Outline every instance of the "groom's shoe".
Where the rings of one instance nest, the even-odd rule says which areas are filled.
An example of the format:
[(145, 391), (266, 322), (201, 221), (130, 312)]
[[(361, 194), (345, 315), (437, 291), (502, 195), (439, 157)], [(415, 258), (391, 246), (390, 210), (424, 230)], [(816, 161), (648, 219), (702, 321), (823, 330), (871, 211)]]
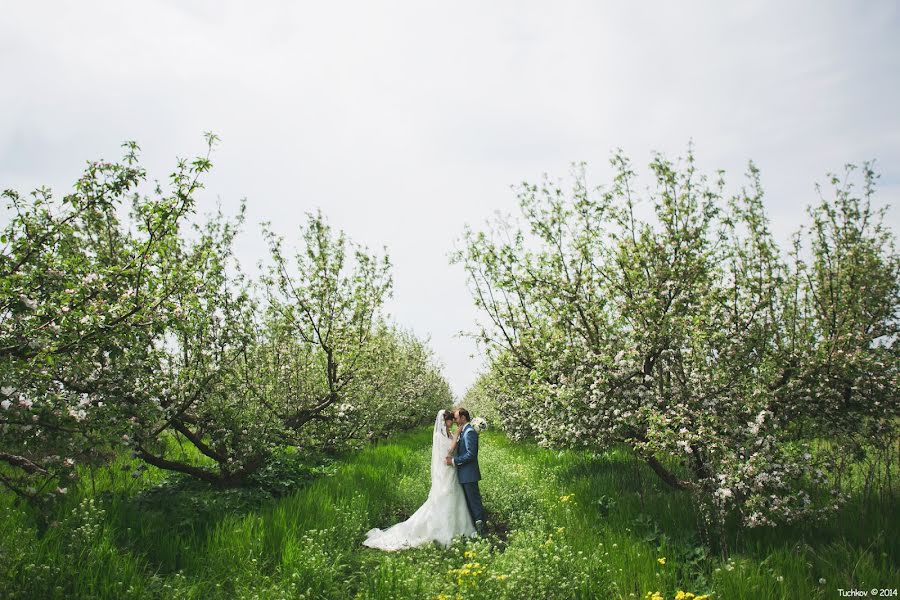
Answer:
[(476, 520), (474, 524), (477, 532), (479, 536), (484, 537), (485, 533), (485, 526), (484, 521), (480, 520)]

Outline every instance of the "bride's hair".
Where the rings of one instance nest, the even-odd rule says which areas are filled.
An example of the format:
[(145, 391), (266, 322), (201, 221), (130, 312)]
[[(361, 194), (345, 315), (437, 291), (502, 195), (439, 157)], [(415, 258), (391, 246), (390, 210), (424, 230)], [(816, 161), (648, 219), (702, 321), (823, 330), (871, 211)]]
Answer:
[(453, 410), (449, 410), (445, 409), (443, 417), (444, 421), (446, 421), (454, 419), (454, 414)]

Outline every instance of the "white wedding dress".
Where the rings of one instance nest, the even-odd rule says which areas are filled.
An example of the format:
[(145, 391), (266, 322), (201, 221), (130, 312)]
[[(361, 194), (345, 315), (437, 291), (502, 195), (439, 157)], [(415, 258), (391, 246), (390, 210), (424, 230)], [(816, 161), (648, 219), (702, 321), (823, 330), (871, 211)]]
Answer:
[(369, 547), (383, 550), (392, 551), (419, 546), (434, 541), (448, 547), (454, 537), (461, 535), (475, 536), (476, 531), (464, 497), (464, 493), (458, 479), (455, 467), (446, 465), (444, 460), (452, 444), (452, 439), (445, 434), (444, 411), (440, 410), (434, 424), (431, 464), (431, 487), (427, 500), (416, 512), (405, 521), (396, 524), (384, 530), (370, 529), (363, 544)]

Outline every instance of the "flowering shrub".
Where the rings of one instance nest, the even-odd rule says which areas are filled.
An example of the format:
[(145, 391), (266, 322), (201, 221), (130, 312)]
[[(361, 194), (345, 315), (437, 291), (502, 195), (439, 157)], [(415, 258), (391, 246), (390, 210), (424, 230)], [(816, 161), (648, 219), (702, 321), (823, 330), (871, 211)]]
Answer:
[[(616, 155), (612, 162), (617, 171), (613, 184), (595, 194), (586, 187), (583, 169), (576, 170), (569, 195), (555, 182), (522, 185), (518, 191), (523, 223), (500, 220), (487, 232), (466, 231), (464, 249), (455, 257), (467, 270), (475, 303), (490, 318), (477, 334), (490, 359), (490, 369), (477, 384), (476, 398), (493, 404), (512, 439), (532, 438), (547, 446), (606, 448), (618, 443), (628, 444), (669, 486), (691, 491), (708, 513), (720, 520), (733, 513), (749, 526), (794, 520), (833, 509), (840, 500), (840, 482), (848, 477), (838, 464), (852, 455), (872, 462), (870, 483), (889, 483), (896, 456), (898, 406), (897, 316), (900, 309), (900, 260), (879, 212), (871, 207), (874, 173), (864, 168), (861, 198), (850, 184), (835, 180), (835, 197), (809, 209), (813, 224), (797, 234), (793, 248), (784, 256), (773, 239), (763, 207), (759, 174), (751, 164), (748, 187), (726, 200), (722, 177), (711, 183), (697, 172), (690, 152), (682, 168), (658, 156), (650, 166), (657, 187), (648, 193), (653, 219), (641, 220), (634, 174), (626, 158)], [(830, 482), (832, 494), (821, 493)]]

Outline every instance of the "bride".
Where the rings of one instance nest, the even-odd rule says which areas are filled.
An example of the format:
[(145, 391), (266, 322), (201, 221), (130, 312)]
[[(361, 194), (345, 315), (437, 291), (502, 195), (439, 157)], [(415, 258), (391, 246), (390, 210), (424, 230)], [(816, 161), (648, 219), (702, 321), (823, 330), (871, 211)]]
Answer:
[(453, 538), (460, 535), (475, 536), (476, 530), (467, 506), (462, 488), (458, 481), (455, 467), (445, 464), (445, 458), (455, 451), (456, 441), (450, 432), (453, 416), (452, 412), (441, 410), (437, 414), (434, 426), (431, 462), (431, 487), (427, 500), (411, 517), (384, 530), (370, 529), (363, 544), (369, 547), (391, 551), (418, 546), (434, 541), (448, 547)]

